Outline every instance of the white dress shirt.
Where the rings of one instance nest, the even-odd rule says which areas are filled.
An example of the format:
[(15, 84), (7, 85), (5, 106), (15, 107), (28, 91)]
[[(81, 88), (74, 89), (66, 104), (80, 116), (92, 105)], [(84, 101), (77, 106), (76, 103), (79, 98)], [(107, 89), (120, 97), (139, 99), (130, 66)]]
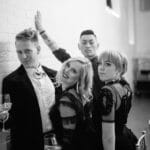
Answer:
[(55, 102), (55, 89), (53, 84), (51, 80), (48, 76), (44, 71), (40, 65), (38, 68), (39, 69), (32, 68), (28, 68), (26, 69), (28, 76), (30, 79), (34, 88), (38, 101), (40, 109), (42, 122), (43, 129), (43, 133), (51, 130), (52, 128), (52, 124), (49, 118), (48, 114), (50, 110), (50, 109)]

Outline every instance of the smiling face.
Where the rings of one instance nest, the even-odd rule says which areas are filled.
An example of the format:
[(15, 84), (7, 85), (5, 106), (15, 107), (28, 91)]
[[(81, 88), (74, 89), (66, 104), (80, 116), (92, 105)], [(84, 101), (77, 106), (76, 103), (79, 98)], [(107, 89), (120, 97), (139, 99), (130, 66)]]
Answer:
[(71, 62), (67, 62), (64, 67), (62, 71), (62, 84), (66, 86), (67, 87), (69, 87), (73, 85), (78, 82), (79, 78), (80, 78), (81, 70), (82, 67), (80, 62), (76, 61), (69, 61)]
[(82, 35), (80, 38), (80, 40), (78, 46), (82, 53), (86, 58), (91, 59), (96, 56), (96, 50), (98, 49), (99, 45), (97, 41), (97, 39), (95, 35), (91, 34), (86, 34), (88, 35)]

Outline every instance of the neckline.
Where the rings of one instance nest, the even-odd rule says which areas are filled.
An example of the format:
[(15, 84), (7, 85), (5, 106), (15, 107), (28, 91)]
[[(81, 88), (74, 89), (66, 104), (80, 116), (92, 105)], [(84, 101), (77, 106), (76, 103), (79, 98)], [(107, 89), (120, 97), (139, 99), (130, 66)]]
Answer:
[(71, 86), (66, 88), (64, 91), (65, 92), (71, 89), (76, 89), (76, 84), (75, 84)]
[(113, 79), (115, 80), (111, 80), (107, 82), (105, 82), (105, 85), (109, 85), (112, 84), (117, 83), (121, 80), (117, 79)]

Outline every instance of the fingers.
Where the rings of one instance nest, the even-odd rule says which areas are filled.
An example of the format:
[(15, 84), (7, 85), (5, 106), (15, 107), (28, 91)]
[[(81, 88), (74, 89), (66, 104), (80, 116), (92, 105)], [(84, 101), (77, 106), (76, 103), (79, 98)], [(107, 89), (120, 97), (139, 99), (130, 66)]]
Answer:
[(40, 18), (41, 18), (41, 15), (40, 11), (37, 11), (37, 17)]
[(36, 21), (41, 21), (42, 16), (41, 15), (40, 11), (37, 11), (35, 17)]
[(41, 18), (41, 14), (40, 11), (37, 11), (35, 17), (35, 27), (37, 31), (38, 29), (39, 33), (42, 29), (42, 23), (40, 22), (42, 22)]

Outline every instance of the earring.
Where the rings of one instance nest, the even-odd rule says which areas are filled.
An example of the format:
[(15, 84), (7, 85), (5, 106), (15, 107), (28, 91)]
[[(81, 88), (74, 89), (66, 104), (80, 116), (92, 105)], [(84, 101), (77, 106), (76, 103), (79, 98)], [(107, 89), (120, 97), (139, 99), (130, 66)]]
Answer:
[(79, 93), (79, 83), (77, 81), (76, 88), (77, 93)]

